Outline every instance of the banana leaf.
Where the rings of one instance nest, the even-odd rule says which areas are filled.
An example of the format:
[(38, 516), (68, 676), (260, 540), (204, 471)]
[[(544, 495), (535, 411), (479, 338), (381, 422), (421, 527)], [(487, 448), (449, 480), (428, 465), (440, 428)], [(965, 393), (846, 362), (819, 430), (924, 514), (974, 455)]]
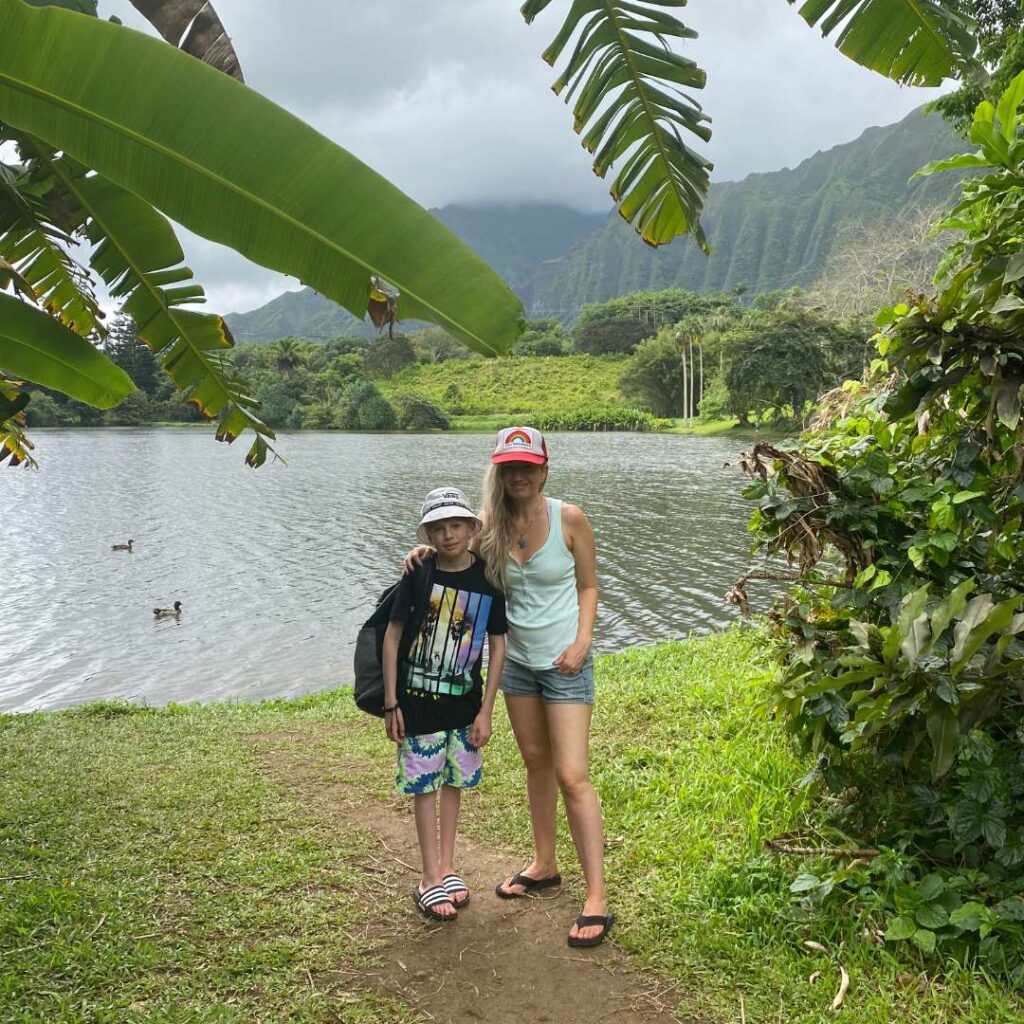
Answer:
[(0, 293), (0, 369), (9, 375), (31, 381), (98, 408), (106, 409), (118, 405), (135, 387), (128, 375), (87, 341), (44, 312), (4, 293)]
[[(956, 0), (806, 0), (798, 12), (810, 26), (820, 25), (822, 36), (830, 36), (839, 29), (834, 45), (847, 57), (902, 84), (921, 86), (939, 86), (947, 77), (984, 76), (984, 70), (974, 56), (977, 44), (971, 19), (960, 13)], [(798, 0), (787, 0), (792, 5)]]
[[(0, 268), (7, 264), (19, 290), (60, 320), (68, 328), (83, 336), (103, 331), (101, 316), (88, 276), (67, 250), (75, 243), (65, 228), (54, 223), (54, 209), (45, 202), (39, 182), (33, 181), (31, 175), (0, 163)], [(5, 275), (0, 269), (0, 288)]]
[(131, 0), (132, 5), (155, 27), (166, 41), (239, 81), (244, 81), (238, 59), (220, 19), (209, 0)]
[(268, 454), (266, 440), (275, 434), (257, 415), (258, 402), (248, 394), (222, 355), (234, 342), (222, 317), (180, 307), (184, 304), (204, 301), (203, 287), (192, 281), (192, 270), (183, 265), (184, 255), (170, 223), (147, 203), (103, 178), (50, 153), (37, 148), (36, 157), (47, 166), (64, 193), (76, 204), (78, 230), (84, 231), (94, 247), (90, 263), (106, 283), (113, 298), (121, 300), (123, 311), (134, 319), (139, 337), (152, 349), (179, 390), (207, 418), (219, 418), (217, 438), (230, 443), (247, 427), (257, 434), (246, 460), (251, 466), (261, 466)]
[(0, 120), (31, 134), (150, 203), (197, 234), (229, 246), (263, 266), (292, 275), (361, 317), (365, 314), (372, 276), (378, 275), (399, 290), (399, 317), (434, 322), (475, 350), (487, 354), (507, 353), (522, 330), (522, 304), (493, 270), (427, 212), (352, 155), (254, 91), (164, 43), (120, 26), (56, 8), (34, 9), (17, 0), (0, 0)]
[[(706, 142), (711, 138), (710, 121), (696, 101), (681, 89), (703, 89), (707, 75), (693, 62), (670, 49), (668, 38), (693, 39), (697, 34), (664, 9), (684, 6), (687, 0), (646, 0), (630, 3), (607, 0), (575, 0), (561, 29), (542, 57), (553, 66), (571, 41), (575, 40), (564, 69), (552, 88), (559, 95), (566, 90), (566, 103), (575, 96), (574, 127), (587, 151), (595, 154), (593, 170), (602, 179), (616, 162), (624, 161), (610, 189), (621, 216), (632, 224), (645, 242), (654, 247), (670, 242), (676, 237), (690, 232), (704, 251), (710, 251), (699, 218), (707, 193), (712, 165), (683, 142), (683, 132)], [(521, 10), (528, 24), (550, 4), (551, 0), (527, 0)]]

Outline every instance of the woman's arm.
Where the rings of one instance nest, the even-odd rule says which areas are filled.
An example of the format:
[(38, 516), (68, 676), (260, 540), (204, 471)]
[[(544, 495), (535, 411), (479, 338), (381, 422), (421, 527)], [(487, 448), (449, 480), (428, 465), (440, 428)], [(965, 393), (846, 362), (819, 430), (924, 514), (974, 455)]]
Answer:
[(575, 674), (579, 672), (589, 652), (592, 642), (598, 602), (598, 593), (596, 567), (596, 547), (593, 531), (583, 511), (575, 505), (562, 503), (562, 520), (563, 534), (574, 560), (579, 609), (578, 629), (576, 639), (554, 662), (556, 668), (567, 674)]
[(471, 734), (471, 743), (478, 748), (486, 745), (492, 735), (492, 714), (505, 660), (505, 634), (488, 635), (489, 653), (485, 692), (483, 696), (481, 708), (472, 725)]

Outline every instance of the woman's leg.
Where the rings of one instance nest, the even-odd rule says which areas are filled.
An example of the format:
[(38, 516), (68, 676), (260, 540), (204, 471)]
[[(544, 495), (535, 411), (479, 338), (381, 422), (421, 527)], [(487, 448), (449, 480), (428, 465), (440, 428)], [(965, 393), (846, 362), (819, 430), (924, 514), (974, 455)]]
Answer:
[[(608, 913), (603, 867), (604, 838), (600, 801), (589, 779), (588, 748), (592, 708), (589, 704), (565, 703), (550, 703), (546, 708), (554, 772), (565, 803), (568, 821), (583, 871), (587, 892), (582, 914), (603, 916)], [(583, 938), (590, 938), (600, 933), (601, 926), (590, 926), (580, 929), (574, 924), (569, 934)]]
[[(541, 697), (513, 696), (506, 693), (505, 698), (508, 716), (527, 772), (527, 788), (535, 852), (534, 861), (522, 872), (531, 878), (547, 878), (557, 873), (556, 849), (555, 845), (557, 790), (548, 731), (548, 720)], [(502, 886), (503, 891), (511, 894), (522, 893), (524, 889), (523, 885), (509, 886), (506, 881)]]

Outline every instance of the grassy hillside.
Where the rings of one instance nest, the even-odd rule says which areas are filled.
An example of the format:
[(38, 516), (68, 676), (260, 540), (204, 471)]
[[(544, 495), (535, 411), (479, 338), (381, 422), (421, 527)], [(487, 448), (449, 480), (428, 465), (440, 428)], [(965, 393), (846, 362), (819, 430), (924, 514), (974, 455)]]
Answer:
[(618, 381), (628, 361), (629, 356), (599, 356), (575, 355), (564, 357), (518, 357), (488, 360), (451, 360), (437, 364), (412, 366), (388, 380), (377, 383), (389, 400), (397, 392), (411, 392), (425, 396), (460, 415), (485, 415), (538, 413), (589, 406), (629, 405), (619, 390)]

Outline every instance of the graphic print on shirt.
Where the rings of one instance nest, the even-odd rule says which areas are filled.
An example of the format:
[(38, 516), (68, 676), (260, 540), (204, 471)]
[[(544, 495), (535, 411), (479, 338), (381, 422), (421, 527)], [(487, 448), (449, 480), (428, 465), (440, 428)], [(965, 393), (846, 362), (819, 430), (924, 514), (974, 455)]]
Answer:
[(476, 592), (457, 590), (435, 582), (423, 621), (409, 652), (407, 690), (462, 697), (474, 687), (472, 668), (480, 657), (487, 627), (492, 598)]

